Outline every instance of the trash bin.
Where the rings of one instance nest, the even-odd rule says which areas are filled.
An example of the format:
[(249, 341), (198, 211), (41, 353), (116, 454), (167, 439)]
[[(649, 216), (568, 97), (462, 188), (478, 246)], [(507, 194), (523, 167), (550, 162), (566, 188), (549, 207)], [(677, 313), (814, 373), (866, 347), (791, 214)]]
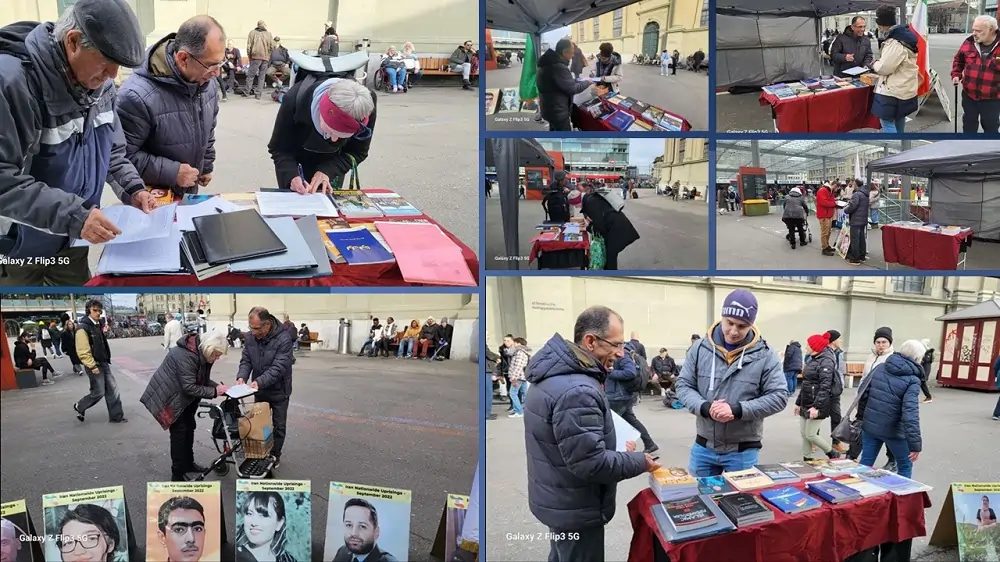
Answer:
[(339, 321), (337, 352), (342, 355), (346, 355), (350, 354), (350, 343), (351, 321), (345, 318), (340, 318)]

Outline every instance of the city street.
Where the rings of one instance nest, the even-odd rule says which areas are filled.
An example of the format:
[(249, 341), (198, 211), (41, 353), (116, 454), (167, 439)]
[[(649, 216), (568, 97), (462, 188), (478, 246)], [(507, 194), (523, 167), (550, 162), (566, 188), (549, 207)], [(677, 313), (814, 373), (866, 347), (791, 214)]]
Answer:
[[(640, 235), (640, 239), (620, 253), (619, 270), (641, 269), (646, 270), (705, 270), (708, 266), (708, 232), (707, 201), (674, 201), (664, 196), (658, 196), (650, 189), (639, 190), (640, 199), (627, 201), (624, 211)], [(506, 263), (496, 258), (505, 255), (499, 197), (486, 198), (486, 269), (506, 269)], [(531, 248), (531, 240), (538, 234), (534, 227), (544, 221), (544, 213), (539, 200), (519, 200), (519, 240), (521, 251), (519, 258), (520, 268), (524, 270), (536, 268), (537, 263), (527, 264)]]
[[(741, 216), (738, 212), (718, 216), (716, 222), (717, 242), (716, 267), (720, 270), (843, 270), (866, 271), (885, 270), (886, 266), (883, 257), (881, 231), (877, 229), (869, 229), (867, 243), (869, 259), (860, 266), (855, 266), (837, 256), (828, 257), (821, 254), (820, 232), (819, 223), (814, 213), (808, 218), (814, 241), (805, 247), (800, 246), (793, 250), (785, 238), (788, 230), (781, 221), (781, 208), (772, 207), (770, 215), (754, 217)], [(1000, 260), (1000, 244), (974, 241), (968, 253), (966, 269), (979, 271), (995, 269)], [(907, 267), (890, 263), (891, 271), (917, 271)], [(831, 236), (831, 246), (835, 244), (839, 230), (833, 229)], [(749, 247), (757, 250), (748, 251)]]
[[(478, 457), (479, 416), (477, 366), (461, 361), (435, 362), (344, 356), (320, 351), (298, 353), (284, 455), (274, 478), (312, 480), (313, 555), (316, 560), (323, 552), (330, 480), (413, 490), (409, 560), (428, 560), (448, 491), (468, 495)], [(25, 498), (36, 526), (41, 526), (40, 502), (42, 494), (119, 485), (124, 485), (135, 533), (142, 548), (146, 530), (146, 482), (170, 480), (168, 435), (138, 401), (163, 353), (160, 338), (111, 339), (113, 365), (129, 424), (109, 424), (103, 403), (89, 409), (85, 423), (76, 420), (71, 405), (87, 393), (88, 379), (71, 374), (59, 377), (54, 385), (3, 393), (0, 397), (1, 447), (17, 454), (4, 454), (0, 464), (4, 502)], [(229, 540), (234, 540), (236, 471), (222, 478), (210, 474), (207, 480), (220, 480)], [(195, 449), (196, 462), (207, 464), (218, 456), (209, 434), (210, 420), (199, 420)], [(213, 367), (213, 380), (232, 384), (240, 361), (240, 349), (234, 349)], [(52, 361), (58, 371), (70, 372), (68, 358)]]
[[(932, 534), (951, 482), (983, 482), (996, 480), (995, 447), (983, 447), (984, 443), (995, 442), (1000, 423), (989, 420), (998, 395), (955, 389), (940, 389), (931, 384), (935, 402), (920, 407), (924, 452), (915, 465), (913, 478), (934, 487), (930, 494), (933, 506), (925, 511), (928, 535)], [(502, 404), (494, 408), (500, 419), (487, 422), (487, 519), (487, 559), (522, 562), (545, 560), (549, 550), (548, 540), (514, 541), (507, 537), (518, 533), (532, 537), (549, 531), (529, 512), (523, 419), (507, 419)], [(667, 410), (658, 397), (648, 396), (636, 408), (636, 414), (659, 446), (663, 467), (687, 467), (690, 449), (695, 437), (695, 420), (687, 410)], [(764, 446), (760, 458), (761, 464), (799, 460), (802, 456), (798, 420), (793, 414), (794, 405), (792, 400), (784, 412), (765, 421)], [(627, 503), (648, 485), (648, 478), (643, 475), (618, 485), (615, 517), (606, 527), (605, 548), (608, 562), (623, 562), (628, 556), (632, 532)], [(945, 550), (927, 546), (927, 536), (913, 540), (913, 560), (919, 562), (941, 562), (958, 560), (957, 548)], [(844, 409), (854, 400), (856, 389), (846, 389), (841, 399)], [(884, 449), (876, 464), (880, 467), (885, 461)]]
[[(717, 132), (774, 132), (774, 126), (769, 108), (759, 104), (760, 91), (734, 95), (726, 93), (720, 93), (716, 95)], [(950, 102), (949, 106), (951, 111), (955, 110), (955, 94), (950, 75), (953, 58), (962, 42), (969, 36), (965, 34), (933, 34), (929, 37), (930, 53), (930, 65), (939, 75)], [(954, 126), (936, 98), (932, 97), (914, 118), (908, 121), (906, 127), (906, 133), (924, 132), (943, 133), (954, 133)], [(958, 123), (961, 130), (962, 108), (958, 103)], [(871, 41), (877, 59), (878, 53), (877, 40)], [(860, 129), (853, 132), (876, 132), (872, 129)], [(832, 67), (827, 66), (823, 71), (830, 72)]]
[[(626, 95), (683, 116), (691, 123), (693, 132), (708, 130), (708, 76), (704, 71), (698, 74), (685, 70), (679, 70), (675, 76), (660, 76), (658, 66), (643, 66), (625, 63), (622, 71), (623, 79), (620, 83), (620, 91)], [(487, 131), (547, 131), (547, 126), (534, 121), (533, 114), (504, 114), (487, 116)], [(486, 76), (486, 89), (518, 87), (523, 66), (515, 62), (509, 68), (489, 71)], [(593, 68), (593, 63), (582, 75), (587, 76)]]
[[(460, 195), (477, 185), (477, 92), (464, 91), (452, 85), (439, 87), (431, 85), (414, 88), (405, 94), (380, 94), (377, 101), (377, 120), (368, 159), (358, 167), (362, 187), (379, 187), (392, 189), (455, 235), (475, 252), (479, 251), (477, 199)], [(220, 106), (215, 144), (217, 155), (213, 181), (201, 193), (239, 193), (274, 187), (275, 175), (273, 164), (267, 149), (279, 104), (270, 100), (268, 91), (264, 99), (259, 101), (234, 95)], [(102, 203), (105, 207), (118, 202), (109, 186), (104, 192)], [(90, 253), (92, 270), (96, 267), (100, 249), (95, 248)]]

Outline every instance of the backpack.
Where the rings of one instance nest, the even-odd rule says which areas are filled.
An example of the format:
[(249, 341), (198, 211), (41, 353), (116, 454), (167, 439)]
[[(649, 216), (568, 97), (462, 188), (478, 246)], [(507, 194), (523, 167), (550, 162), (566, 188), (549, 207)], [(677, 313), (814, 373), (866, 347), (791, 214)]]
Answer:
[(638, 376), (632, 379), (625, 385), (626, 389), (633, 393), (643, 392), (648, 386), (651, 378), (649, 366), (644, 358), (632, 349), (628, 349), (629, 356), (635, 364), (637, 368)]

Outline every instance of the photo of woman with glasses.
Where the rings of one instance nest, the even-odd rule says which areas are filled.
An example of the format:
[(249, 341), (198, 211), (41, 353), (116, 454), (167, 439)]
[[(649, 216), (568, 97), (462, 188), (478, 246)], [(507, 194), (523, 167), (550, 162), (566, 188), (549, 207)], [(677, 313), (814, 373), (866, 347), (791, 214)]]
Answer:
[(124, 521), (121, 521), (106, 508), (95, 504), (79, 504), (70, 509), (64, 506), (46, 508), (46, 527), (49, 532), (49, 522), (58, 518), (58, 524), (52, 533), (48, 533), (45, 555), (46, 560), (60, 560), (64, 562), (128, 562), (128, 557)]
[[(310, 559), (310, 543), (308, 533), (305, 541), (295, 540), (296, 544), (290, 544), (290, 539), (302, 538), (302, 533), (293, 531), (288, 525), (291, 514), (286, 513), (286, 505), (282, 495), (303, 496), (304, 503), (304, 494), (286, 494), (256, 491), (238, 494), (240, 502), (238, 506), (236, 532), (236, 562), (293, 562)], [(301, 505), (301, 501), (291, 506)]]
[(278, 112), (268, 149), (274, 163), (278, 187), (300, 193), (328, 193), (332, 190), (343, 189), (345, 175), (367, 158), (376, 119), (376, 93), (351, 79), (334, 77), (330, 74), (309, 73), (296, 82), (285, 95)]

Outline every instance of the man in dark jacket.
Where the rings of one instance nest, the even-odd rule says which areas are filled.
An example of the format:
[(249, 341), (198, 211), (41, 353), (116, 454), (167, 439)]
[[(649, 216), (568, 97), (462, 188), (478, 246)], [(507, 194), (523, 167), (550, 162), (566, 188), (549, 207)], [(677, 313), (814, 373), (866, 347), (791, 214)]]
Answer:
[(414, 353), (414, 357), (423, 358), (429, 358), (436, 346), (438, 337), (438, 330), (436, 322), (433, 317), (428, 317), (422, 327), (416, 344), (417, 352)]
[[(513, 334), (505, 334), (502, 345), (497, 349), (501, 357), (498, 374), (504, 379), (499, 382), (505, 386), (506, 394), (509, 397), (511, 387), (509, 375), (511, 357), (515, 344)], [(513, 411), (512, 403), (508, 406), (507, 411)]]
[(187, 333), (176, 342), (176, 346), (171, 347), (163, 361), (151, 378), (140, 400), (162, 428), (169, 431), (172, 481), (186, 481), (186, 473), (203, 473), (209, 470), (195, 462), (193, 449), (196, 426), (196, 414), (201, 400), (223, 396), (228, 389), (226, 385), (214, 382), (211, 378), (212, 365), (228, 351), (224, 333), (212, 331), (202, 339), (198, 333)]
[(467, 41), (462, 45), (458, 46), (449, 58), (449, 67), (452, 73), (461, 73), (463, 81), (463, 90), (472, 90), (470, 79), (471, 80), (472, 59), (476, 54), (473, 49), (473, 41)]
[(854, 16), (851, 26), (846, 28), (843, 34), (837, 36), (830, 48), (829, 54), (833, 64), (833, 71), (836, 76), (843, 77), (850, 76), (843, 72), (852, 68), (869, 66), (873, 60), (873, 54), (871, 42), (866, 33), (866, 20), (861, 16)]
[(638, 332), (633, 331), (630, 335), (630, 339), (628, 343), (633, 347), (631, 348), (637, 352), (644, 360), (648, 360), (647, 354), (646, 350), (644, 346), (640, 341)]
[(272, 451), (274, 462), (273, 468), (278, 468), (286, 433), (286, 426), (289, 402), (292, 391), (292, 352), (294, 335), (279, 325), (278, 320), (263, 307), (253, 307), (248, 316), (249, 327), (252, 337), (248, 337), (242, 351), (237, 380), (237, 384), (248, 384), (257, 391), (254, 396), (256, 402), (267, 402), (271, 410), (274, 441)]
[(870, 202), (868, 190), (863, 189), (864, 183), (862, 179), (854, 179), (855, 189), (847, 206), (844, 211), (848, 216), (848, 222), (850, 226), (850, 246), (846, 256), (851, 265), (859, 265), (867, 259), (866, 233), (870, 217)]
[(571, 120), (574, 96), (587, 90), (591, 85), (589, 81), (575, 81), (568, 65), (573, 57), (575, 47), (570, 39), (562, 39), (557, 42), (555, 50), (549, 49), (538, 60), (538, 68), (536, 81), (539, 93), (539, 104), (541, 117), (548, 122), (550, 131), (572, 131), (572, 124)]
[(801, 346), (799, 342), (792, 340), (785, 348), (783, 360), (783, 369), (788, 387), (788, 392), (789, 396), (794, 395), (798, 380), (798, 376), (803, 370), (803, 356)]
[(64, 328), (60, 335), (62, 348), (64, 352), (70, 360), (74, 372), (81, 376), (84, 374), (85, 370), (76, 350), (75, 339), (76, 324), (69, 316), (64, 314), (63, 324)]
[(55, 383), (48, 377), (49, 373), (55, 374), (54, 370), (46, 358), (37, 358), (36, 353), (31, 347), (30, 342), (30, 334), (24, 331), (15, 342), (12, 353), (14, 364), (17, 369), (27, 369), (40, 370), (42, 374), (42, 385), (50, 385)]
[(623, 356), (617, 359), (608, 373), (605, 385), (605, 391), (610, 408), (640, 433), (645, 452), (654, 458), (658, 458), (658, 447), (651, 437), (648, 431), (635, 414), (634, 407), (642, 390), (638, 387), (640, 378), (638, 363), (645, 362), (645, 357), (641, 356), (630, 342), (626, 342)]
[(925, 346), (926, 351), (920, 362), (921, 367), (923, 371), (923, 375), (921, 381), (921, 390), (924, 395), (923, 403), (931, 403), (933, 399), (928, 386), (928, 382), (931, 378), (931, 374), (934, 361), (935, 350), (931, 347), (931, 343), (929, 339), (924, 339), (920, 342)]
[(498, 378), (495, 372), (501, 360), (500, 355), (494, 352), (486, 345), (485, 352), (486, 356), (485, 369), (487, 381), (484, 386), (486, 390), (486, 397), (488, 408), (487, 420), (496, 420), (497, 416), (493, 411), (493, 390)]
[[(266, 83), (271, 83), (276, 87), (280, 86), (284, 81), (289, 79), (291, 74), (290, 65), (290, 59), (288, 51), (280, 42), (280, 37), (275, 37), (272, 51), (269, 60), (269, 65), (266, 74)], [(277, 74), (281, 75), (280, 80)]]
[(119, 389), (111, 368), (111, 351), (101, 323), (101, 315), (103, 311), (103, 304), (98, 300), (89, 300), (84, 307), (88, 315), (82, 319), (75, 334), (75, 346), (80, 360), (87, 371), (90, 384), (90, 393), (72, 406), (77, 418), (81, 422), (85, 421), (85, 412), (103, 399), (106, 401), (110, 423), (124, 423), (128, 421), (124, 414)]
[(812, 460), (811, 455), (814, 447), (818, 448), (830, 458), (839, 458), (840, 454), (822, 433), (822, 420), (831, 416), (833, 401), (839, 401), (839, 397), (833, 397), (834, 380), (839, 377), (835, 349), (831, 347), (831, 331), (818, 335), (810, 336), (807, 341), (809, 347), (812, 352), (812, 359), (804, 366), (802, 386), (795, 402), (795, 415), (800, 417), (800, 432), (802, 439), (804, 460)]
[(676, 361), (669, 354), (667, 348), (660, 348), (658, 356), (653, 358), (651, 366), (652, 374), (656, 377), (661, 389), (665, 392), (673, 392), (673, 387), (678, 371)]
[[(127, 157), (116, 109), (113, 80), (121, 66), (133, 68), (141, 65), (146, 38), (135, 15), (125, 0), (80, 0), (67, 7), (58, 23), (19, 22), (0, 29), (0, 129), (6, 142), (0, 143), (0, 253), (9, 259), (0, 270), (0, 286), (84, 285), (90, 278), (87, 247), (69, 247), (70, 239), (83, 239), (93, 243), (105, 243), (121, 232), (99, 209), (106, 182), (121, 201), (149, 212), (156, 202)], [(27, 258), (56, 258), (31, 262)]]
[(450, 324), (448, 318), (442, 318), (438, 325), (437, 341), (437, 345), (445, 344), (445, 347), (438, 353), (437, 358), (439, 360), (443, 360), (450, 359), (450, 354), (453, 341), (454, 326)]
[(261, 99), (265, 78), (265, 74), (274, 44), (273, 37), (267, 29), (266, 22), (259, 20), (256, 27), (248, 34), (246, 55), (250, 61), (246, 71), (246, 95), (254, 95), (257, 99)]
[(567, 180), (567, 176), (565, 170), (556, 170), (553, 175), (553, 181), (547, 188), (543, 197), (542, 204), (543, 209), (546, 215), (546, 220), (552, 222), (564, 223), (570, 221), (570, 208), (568, 196), (570, 189)]
[(605, 559), (604, 528), (614, 517), (616, 508), (616, 489), (619, 482), (656, 470), (659, 466), (652, 457), (645, 453), (616, 451), (616, 436), (611, 410), (602, 387), (617, 358), (624, 356), (624, 334), (622, 317), (610, 309), (597, 305), (582, 312), (575, 321), (573, 342), (556, 334), (536, 353), (529, 367), (527, 379), (532, 385), (525, 402), (525, 435), (529, 508), (538, 521), (547, 526), (551, 533), (549, 562), (601, 562)]
[(199, 186), (207, 186), (212, 179), (216, 154), (214, 144), (219, 102), (216, 79), (225, 61), (226, 36), (221, 26), (212, 16), (200, 15), (183, 22), (177, 33), (169, 34), (150, 48), (145, 63), (126, 79), (118, 93), (119, 114), (127, 143), (127, 155), (148, 186), (173, 190), (175, 194), (197, 193)]

